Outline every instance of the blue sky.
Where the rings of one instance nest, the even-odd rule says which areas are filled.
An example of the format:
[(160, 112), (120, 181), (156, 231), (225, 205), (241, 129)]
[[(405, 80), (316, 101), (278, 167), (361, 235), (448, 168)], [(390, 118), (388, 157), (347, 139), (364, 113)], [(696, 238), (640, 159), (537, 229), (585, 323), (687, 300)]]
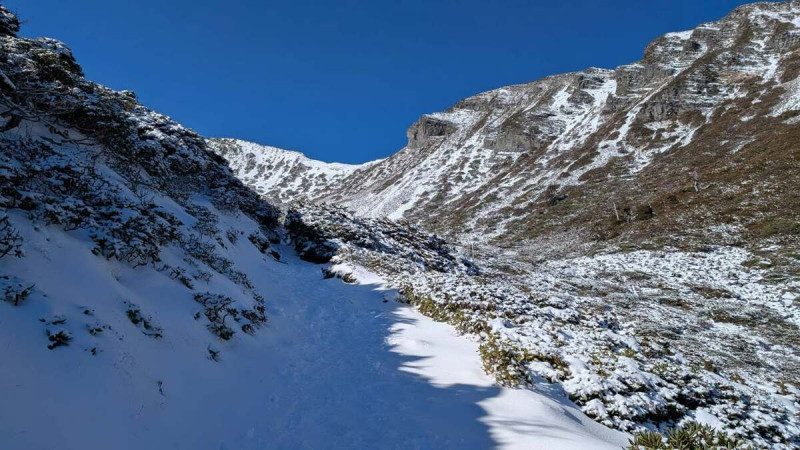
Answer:
[(146, 0), (5, 0), (5, 4), (26, 21), (21, 34), (28, 36), (51, 36), (69, 44), (89, 78), (117, 89), (133, 89), (145, 105), (166, 114), (206, 136), (233, 137), (300, 151), (315, 159), (355, 163), (388, 156), (406, 145), (406, 128), (423, 113), (443, 110), (461, 98), (496, 87), (530, 81), (551, 74), (582, 69), (591, 66), (610, 68), (639, 59), (647, 42), (666, 32), (683, 30), (720, 17), (744, 1), (725, 0), (509, 1), (366, 1)]

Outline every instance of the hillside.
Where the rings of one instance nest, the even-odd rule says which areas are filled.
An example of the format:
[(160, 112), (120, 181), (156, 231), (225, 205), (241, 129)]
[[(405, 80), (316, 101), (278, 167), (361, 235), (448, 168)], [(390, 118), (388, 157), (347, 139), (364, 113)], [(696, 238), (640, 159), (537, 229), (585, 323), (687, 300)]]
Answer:
[(235, 176), (267, 199), (279, 202), (289, 202), (301, 197), (313, 198), (325, 195), (330, 187), (339, 184), (348, 176), (360, 168), (366, 167), (377, 162), (360, 165), (353, 165), (334, 163), (326, 163), (310, 159), (298, 152), (288, 151), (234, 139), (208, 139), (207, 143), (210, 149), (230, 162)]
[(630, 432), (698, 423), (709, 425), (741, 441), (731, 448), (746, 447), (745, 442), (768, 448), (793, 448), (800, 438), (798, 390), (794, 375), (800, 366), (797, 298), (800, 293), (799, 280), (780, 278), (765, 260), (741, 248), (721, 246), (698, 252), (675, 249), (602, 252), (580, 257), (548, 257), (534, 265), (516, 251), (485, 247), (447, 254), (441, 251), (452, 247), (434, 239), (413, 254), (388, 250), (408, 241), (401, 225), (385, 219), (364, 219), (338, 207), (322, 207), (299, 204), (292, 207), (287, 218), (288, 231), (303, 256), (315, 260), (330, 258), (334, 265), (327, 276), (351, 279), (353, 267), (365, 267), (379, 274), (401, 293), (401, 300), (417, 307), (423, 314), (478, 339), (484, 368), (501, 385), (556, 392), (578, 405), (585, 414), (610, 427)]
[(134, 92), (112, 90), (86, 79), (68, 47), (54, 39), (19, 37), (19, 19), (0, 5), (0, 339), (4, 364), (0, 368), (0, 448), (488, 448), (621, 448), (630, 438), (658, 440), (673, 427), (706, 430), (720, 446), (786, 449), (800, 447), (800, 284), (797, 67), (800, 48), (800, 6), (794, 3), (758, 3), (741, 7), (719, 21), (654, 40), (641, 61), (612, 70), (590, 69), (490, 91), (462, 100), (445, 112), (425, 115), (408, 130), (409, 146), (387, 159), (356, 166), (323, 163), (292, 152), (231, 139), (207, 139), (139, 103)]
[[(594, 68), (485, 92), (462, 100), (444, 112), (423, 115), (408, 131), (408, 145), (391, 157), (356, 169), (349, 175), (299, 194), (304, 199), (341, 204), (364, 216), (413, 220), (436, 232), (465, 241), (488, 241), (504, 246), (553, 237), (568, 228), (580, 241), (695, 246), (718, 242), (757, 241), (773, 238), (797, 240), (799, 159), (796, 119), (799, 109), (797, 82), (800, 45), (800, 5), (762, 2), (739, 7), (724, 18), (686, 31), (666, 34), (647, 45), (642, 60), (610, 70)], [(237, 171), (247, 162), (230, 157), (231, 166)], [(252, 185), (263, 188), (264, 178)]]

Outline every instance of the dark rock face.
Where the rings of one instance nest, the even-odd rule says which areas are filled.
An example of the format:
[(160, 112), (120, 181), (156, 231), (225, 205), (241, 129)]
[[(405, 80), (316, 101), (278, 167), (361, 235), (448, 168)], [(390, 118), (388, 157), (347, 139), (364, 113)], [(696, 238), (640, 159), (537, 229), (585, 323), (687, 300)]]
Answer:
[(412, 148), (419, 148), (429, 143), (432, 140), (429, 138), (439, 138), (444, 137), (454, 132), (456, 128), (453, 124), (424, 115), (421, 119), (410, 127), (407, 134), (408, 140), (408, 146)]

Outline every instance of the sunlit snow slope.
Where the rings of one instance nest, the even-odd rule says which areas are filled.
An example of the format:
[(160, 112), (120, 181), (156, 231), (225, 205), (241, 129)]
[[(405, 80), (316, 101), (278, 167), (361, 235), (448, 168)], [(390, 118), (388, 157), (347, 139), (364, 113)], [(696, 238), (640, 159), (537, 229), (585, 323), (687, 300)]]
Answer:
[(337, 163), (327, 163), (307, 158), (302, 153), (275, 148), (235, 139), (208, 139), (207, 142), (210, 149), (222, 156), (228, 161), (236, 176), (266, 198), (277, 202), (286, 202), (299, 198), (315, 198), (326, 194), (331, 187), (341, 183), (343, 179), (360, 168), (366, 167), (374, 163), (362, 165), (352, 165)]

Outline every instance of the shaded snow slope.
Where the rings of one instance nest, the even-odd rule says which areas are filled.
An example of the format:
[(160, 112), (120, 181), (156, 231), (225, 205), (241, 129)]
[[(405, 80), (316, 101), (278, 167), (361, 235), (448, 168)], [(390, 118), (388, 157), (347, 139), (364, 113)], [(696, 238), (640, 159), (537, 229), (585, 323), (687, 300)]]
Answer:
[[(542, 391), (499, 389), (482, 370), (474, 342), (390, 299), (396, 294), (377, 285), (348, 285), (337, 279), (323, 280), (318, 266), (297, 260), (290, 249), (277, 247), (284, 256), (282, 263), (266, 258), (245, 240), (229, 249), (239, 268), (252, 277), (254, 288), (266, 296), (269, 326), (254, 336), (244, 335), (222, 342), (191, 317), (201, 309), (185, 288), (147, 268), (134, 268), (96, 258), (80, 239), (50, 228), (37, 232), (15, 217), (30, 250), (24, 260), (0, 260), (1, 271), (36, 283), (33, 293), (20, 307), (0, 302), (0, 342), (4, 342), (0, 384), (4, 399), (0, 414), (0, 447), (5, 448), (429, 448), (619, 448), (627, 437), (593, 422), (564, 398), (550, 393), (544, 385)], [(134, 304), (161, 329), (162, 337), (155, 340), (125, 316), (129, 304)], [(63, 330), (73, 336), (68, 345), (49, 350), (45, 330)], [(225, 221), (237, 230), (255, 227), (249, 221), (225, 216)], [(235, 296), (237, 289), (214, 279), (209, 287)], [(212, 361), (208, 350), (219, 351), (219, 361)]]

